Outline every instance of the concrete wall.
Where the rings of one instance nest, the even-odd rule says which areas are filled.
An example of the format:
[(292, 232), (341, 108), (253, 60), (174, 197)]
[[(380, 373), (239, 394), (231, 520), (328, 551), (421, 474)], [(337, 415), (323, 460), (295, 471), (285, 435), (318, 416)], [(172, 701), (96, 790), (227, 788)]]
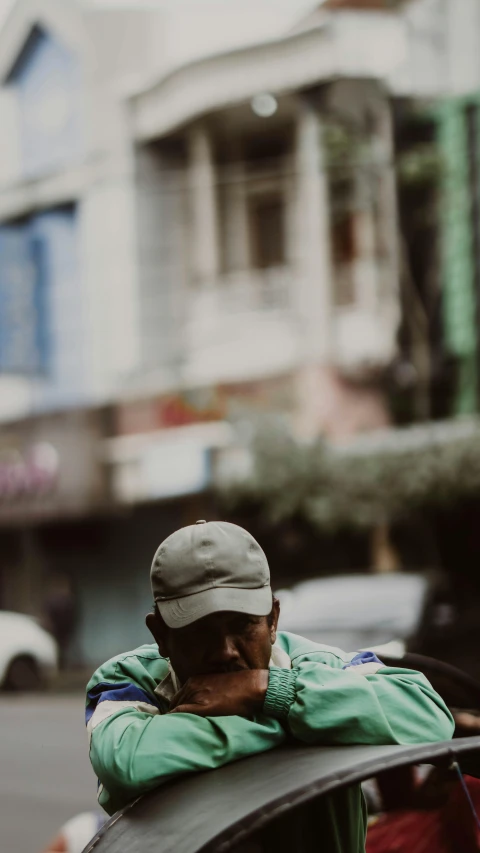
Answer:
[(395, 94), (422, 97), (438, 97), (464, 94), (477, 90), (480, 84), (480, 7), (476, 0), (418, 0), (405, 4), (400, 15), (405, 41), (405, 54), (403, 60), (396, 64), (386, 78)]
[[(44, 211), (41, 229), (52, 248), (51, 316), (52, 358), (51, 370), (43, 379), (0, 376), (0, 419), (9, 420), (37, 410), (109, 400), (138, 365), (137, 266), (132, 157), (127, 112), (120, 93), (120, 53), (125, 53), (124, 75), (145, 65), (144, 43), (152, 44), (147, 15), (139, 13), (134, 27), (128, 16), (87, 16), (92, 33), (95, 27), (96, 42), (83, 52), (80, 23), (78, 44), (71, 46), (71, 32), (66, 32), (65, 41), (58, 29), (44, 30), (21, 44), (9, 84), (0, 90), (0, 207), (0, 220), (7, 226), (12, 220), (30, 220), (32, 209)], [(63, 204), (76, 205), (77, 219), (71, 230), (54, 211)], [(124, 40), (120, 43), (117, 36), (123, 26)]]
[(170, 372), (172, 381), (178, 381), (177, 369), (184, 350), (184, 322), (188, 257), (187, 216), (188, 217), (186, 184), (182, 158), (179, 152), (161, 152), (158, 148), (141, 146), (137, 151), (136, 188), (136, 227), (139, 276), (139, 291), (141, 303), (141, 360), (143, 369), (161, 368)]
[(134, 193), (129, 179), (112, 176), (110, 180), (96, 183), (85, 193), (79, 212), (79, 234), (82, 269), (82, 280), (86, 309), (86, 327), (87, 377), (90, 400), (96, 403), (112, 397), (137, 365), (138, 328), (137, 307), (137, 275), (135, 238)]
[(2, 87), (0, 91), (0, 125), (1, 129), (0, 138), (0, 188), (14, 182), (20, 176), (21, 164), (18, 119), (18, 105), (15, 92), (13, 87)]
[(61, 572), (69, 577), (77, 600), (79, 620), (71, 654), (92, 668), (111, 657), (151, 640), (144, 623), (145, 615), (152, 608), (149, 574), (153, 556), (160, 542), (176, 529), (193, 520), (186, 520), (184, 503), (169, 504), (140, 508), (120, 517), (45, 528), (37, 533), (37, 545), (43, 556), (44, 570), (50, 573)]
[(444, 25), (447, 35), (449, 56), (447, 62), (448, 84), (449, 92), (454, 95), (477, 91), (480, 87), (480, 6), (476, 0), (450, 0), (445, 4)]
[(23, 172), (30, 177), (63, 167), (77, 160), (82, 148), (81, 78), (78, 60), (59, 40), (39, 29), (33, 31), (18, 60), (10, 82), (17, 91), (20, 144)]

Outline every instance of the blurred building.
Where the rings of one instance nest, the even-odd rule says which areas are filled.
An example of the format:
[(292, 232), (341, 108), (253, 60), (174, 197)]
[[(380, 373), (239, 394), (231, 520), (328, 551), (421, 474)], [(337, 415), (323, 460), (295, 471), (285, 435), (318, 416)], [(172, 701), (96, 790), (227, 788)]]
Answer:
[[(441, 22), (436, 5), (423, 0), (386, 12), (382, 3), (329, 2), (296, 21), (264, 20), (256, 35), (224, 19), (225, 37), (201, 50), (187, 19), (193, 54), (171, 36), (183, 30), (155, 6), (103, 10), (68, 0), (18, 0), (0, 37), (0, 606), (37, 610), (47, 573), (63, 571), (73, 579), (82, 607), (78, 654), (92, 661), (137, 640), (141, 614), (148, 605), (145, 572), (157, 542), (171, 530), (205, 513), (203, 494), (212, 482), (212, 451), (232, 445), (234, 426), (266, 411), (283, 414), (303, 438), (321, 433), (337, 439), (390, 423), (380, 378), (396, 356), (400, 314), (397, 203), (392, 95), (413, 98), (439, 95), (441, 86), (455, 85), (441, 77), (433, 38)], [(453, 35), (451, 50), (462, 50)]]
[[(83, 614), (83, 636), (88, 635), (96, 599), (107, 600), (113, 559), (108, 549), (113, 535), (112, 498), (102, 448), (112, 420), (109, 407), (120, 391), (124, 378), (138, 367), (137, 291), (138, 263), (136, 247), (135, 168), (126, 108), (120, 90), (127, 75), (146, 72), (161, 38), (154, 10), (90, 10), (75, 2), (21, 0), (14, 7), (0, 36), (1, 122), (0, 165), (0, 376), (0, 606), (40, 613), (51, 577), (60, 572), (72, 577)], [(116, 578), (120, 598), (127, 570), (119, 561)], [(80, 639), (79, 655), (90, 653)]]

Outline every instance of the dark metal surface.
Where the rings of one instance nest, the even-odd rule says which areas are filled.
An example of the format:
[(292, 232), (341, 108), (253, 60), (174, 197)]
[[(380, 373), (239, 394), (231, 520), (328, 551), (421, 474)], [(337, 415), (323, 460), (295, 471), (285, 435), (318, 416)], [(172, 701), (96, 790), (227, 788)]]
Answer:
[(322, 795), (374, 776), (393, 768), (416, 763), (450, 763), (457, 759), (465, 772), (473, 760), (480, 765), (480, 736), (439, 743), (413, 746), (364, 746), (331, 748), (295, 746), (278, 749), (228, 765), (218, 770), (184, 777), (149, 794), (115, 815), (86, 849), (85, 853), (203, 853), (225, 853), (276, 818)]
[(449, 708), (480, 709), (480, 682), (467, 673), (457, 667), (434, 658), (414, 653), (407, 652), (400, 659), (380, 654), (382, 662), (388, 667), (398, 667), (410, 669), (422, 672), (428, 679), (434, 688), (441, 696)]

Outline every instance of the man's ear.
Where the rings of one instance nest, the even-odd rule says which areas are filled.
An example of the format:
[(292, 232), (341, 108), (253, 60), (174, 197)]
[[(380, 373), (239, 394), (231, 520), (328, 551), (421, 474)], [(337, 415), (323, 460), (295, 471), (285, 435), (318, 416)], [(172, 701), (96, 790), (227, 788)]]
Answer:
[(278, 599), (274, 597), (273, 602), (272, 610), (269, 618), (270, 622), (270, 637), (272, 645), (276, 642), (276, 638), (278, 622), (280, 614), (280, 603)]
[(158, 646), (161, 657), (168, 657), (166, 645), (166, 638), (165, 634), (167, 629), (165, 624), (161, 618), (155, 607), (155, 612), (148, 613), (145, 620), (147, 628), (149, 630)]

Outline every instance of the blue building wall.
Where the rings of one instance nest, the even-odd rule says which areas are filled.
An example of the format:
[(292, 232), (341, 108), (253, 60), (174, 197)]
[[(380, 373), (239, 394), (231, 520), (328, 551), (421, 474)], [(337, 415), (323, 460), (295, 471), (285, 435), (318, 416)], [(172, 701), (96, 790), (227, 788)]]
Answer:
[(10, 82), (16, 88), (19, 112), (19, 128), (23, 171), (26, 176), (32, 177), (47, 173), (74, 163), (82, 151), (82, 123), (81, 71), (77, 57), (54, 38), (39, 28), (35, 27), (10, 76)]
[(44, 323), (47, 330), (45, 348), (47, 356), (47, 368), (46, 381), (39, 386), (36, 394), (35, 407), (39, 411), (84, 403), (86, 396), (85, 369), (85, 314), (81, 284), (80, 264), (77, 235), (77, 216), (74, 207), (41, 213), (30, 222), (31, 239), (41, 246), (40, 259), (43, 263), (45, 283), (47, 311)]
[[(35, 377), (33, 408), (37, 411), (81, 404), (85, 401), (84, 316), (77, 238), (77, 220), (75, 206), (41, 212), (21, 222), (0, 224), (0, 372)], [(10, 74), (9, 84), (16, 90), (23, 177), (36, 178), (64, 169), (78, 161), (82, 148), (82, 100), (81, 69), (78, 57), (48, 32), (34, 27)]]
[(71, 650), (73, 659), (80, 660), (93, 668), (113, 656), (153, 640), (145, 625), (145, 617), (152, 607), (152, 596), (149, 579), (151, 562), (159, 544), (175, 530), (192, 521), (192, 505), (186, 500), (133, 508), (120, 517), (115, 516), (78, 521), (51, 532), (48, 541), (48, 570), (69, 576), (78, 606), (78, 620), (75, 639)]
[(48, 338), (45, 271), (41, 246), (31, 238), (31, 232), (28, 225), (0, 227), (0, 371), (4, 373), (26, 375), (46, 375), (48, 360)]
[(77, 238), (77, 220), (75, 208), (69, 207), (41, 213), (15, 226), (8, 225), (0, 226), (0, 373), (32, 376), (40, 380), (35, 383), (34, 410), (40, 411), (82, 404), (86, 398), (85, 363), (85, 315), (82, 294)]

